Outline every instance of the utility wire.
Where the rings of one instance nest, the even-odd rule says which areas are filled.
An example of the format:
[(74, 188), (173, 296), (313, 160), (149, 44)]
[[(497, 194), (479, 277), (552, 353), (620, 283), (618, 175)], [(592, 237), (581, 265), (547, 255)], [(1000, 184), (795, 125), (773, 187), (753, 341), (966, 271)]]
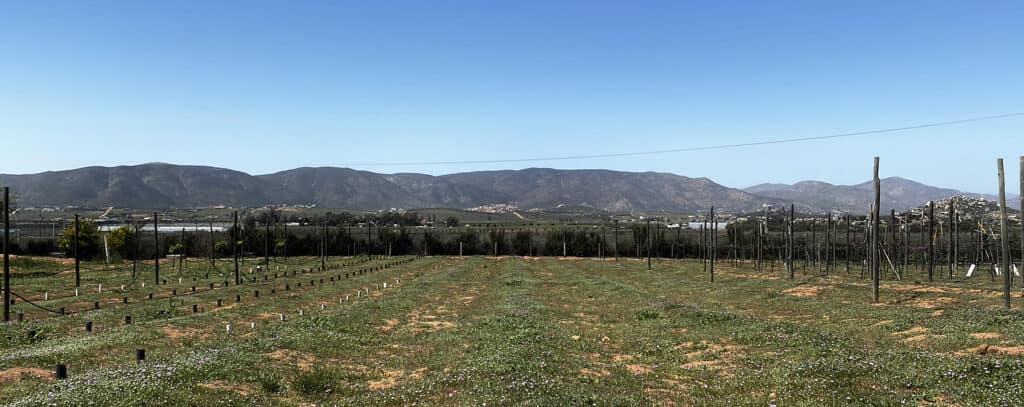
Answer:
[(502, 163), (572, 160), (665, 154), (670, 153), (716, 150), (755, 146), (855, 137), (943, 126), (1024, 116), (1024, 111), (996, 115), (982, 116), (953, 120), (890, 128), (827, 135), (769, 140), (740, 143), (688, 147), (673, 149), (632, 152), (561, 156), (522, 158), (482, 160), (428, 161), (416, 162), (381, 162), (340, 164), (344, 166), (352, 167), (371, 166), (415, 166)]

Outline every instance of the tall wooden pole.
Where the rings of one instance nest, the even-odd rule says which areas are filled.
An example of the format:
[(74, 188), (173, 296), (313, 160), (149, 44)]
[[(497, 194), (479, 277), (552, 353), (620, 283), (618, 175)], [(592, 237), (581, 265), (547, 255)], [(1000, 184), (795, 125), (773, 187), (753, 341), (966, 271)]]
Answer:
[(708, 241), (707, 236), (707, 220), (706, 216), (702, 219), (701, 232), (701, 240), (700, 244), (701, 258), (704, 272), (708, 272), (708, 249), (707, 245)]
[(891, 248), (891, 252), (890, 256), (893, 264), (892, 265), (894, 269), (900, 265), (898, 251), (897, 228), (897, 219), (895, 213), (895, 209), (891, 209), (891, 223), (890, 227), (892, 236)]
[(928, 242), (929, 246), (928, 251), (928, 281), (933, 282), (934, 264), (934, 245), (935, 241), (934, 232), (934, 210), (935, 208), (934, 201), (929, 201), (928, 228)]
[(209, 222), (209, 228), (210, 250), (210, 256), (211, 268), (216, 268), (215, 253), (215, 245), (213, 228), (212, 223), (212, 219)]
[(997, 159), (997, 165), (999, 188), (1000, 226), (1001, 259), (1003, 279), (1003, 291), (1004, 305), (1007, 309), (1011, 309), (1011, 300), (1010, 291), (1012, 275), (1010, 268), (1009, 237), (1008, 233), (1009, 229), (1007, 225), (1007, 215), (1005, 191), (1005, 184), (1003, 164), (1003, 158)]
[(946, 238), (947, 254), (946, 252), (948, 271), (948, 279), (952, 279), (954, 274), (954, 240), (955, 236), (954, 229), (954, 208), (952, 199), (947, 201), (947, 229)]
[(269, 269), (270, 238), (270, 225), (271, 219), (269, 211), (266, 215), (265, 224), (265, 231), (264, 246), (265, 255), (264, 263)]
[(1022, 289), (1024, 289), (1024, 156), (1020, 156), (1020, 187), (1019, 191), (1020, 209), (1020, 220), (1021, 234), (1020, 238), (1021, 248), (1021, 265), (1020, 269), (1022, 277)]
[(846, 219), (846, 231), (845, 248), (844, 252), (845, 256), (845, 271), (848, 275), (850, 271), (851, 245), (851, 241), (850, 237), (851, 229), (851, 216), (847, 214)]
[(790, 280), (794, 279), (794, 268), (793, 259), (794, 239), (793, 239), (795, 211), (793, 203), (791, 205), (787, 228), (787, 243), (786, 254), (787, 270)]
[(879, 247), (879, 229), (880, 195), (879, 162), (879, 157), (874, 158), (873, 176), (874, 200), (872, 210), (871, 241), (872, 239), (871, 250), (871, 258), (873, 286), (873, 303), (879, 302), (879, 286), (880, 272), (879, 255), (878, 251)]
[(79, 244), (79, 238), (80, 222), (79, 215), (75, 213), (73, 244), (73, 251), (75, 267), (75, 284), (76, 288), (80, 286), (80, 267)]
[(762, 242), (763, 238), (762, 234), (763, 232), (763, 225), (759, 219), (757, 226), (757, 244), (756, 248), (757, 254), (756, 271), (761, 272), (762, 270)]
[(4, 223), (3, 246), (3, 319), (5, 322), (10, 320), (10, 276), (9, 245), (9, 234), (10, 230), (9, 219), (9, 187), (4, 187), (3, 212)]
[(717, 228), (715, 224), (715, 217), (714, 206), (710, 206), (710, 217), (709, 224), (711, 228), (709, 231), (709, 241), (710, 245), (709, 260), (709, 269), (710, 281), (714, 283), (714, 268), (717, 248), (716, 246)]
[(651, 249), (652, 240), (651, 231), (651, 222), (650, 218), (646, 218), (646, 229), (645, 231), (647, 236), (646, 247), (648, 257), (647, 262), (648, 270), (652, 269), (652, 264), (651, 258), (652, 254)]
[(618, 243), (619, 245), (618, 231), (619, 233), (618, 224), (618, 220), (614, 220), (614, 237), (615, 243), (614, 248), (616, 260), (617, 261), (619, 260)]
[(179, 275), (187, 261), (187, 250), (185, 242), (186, 240), (186, 230), (182, 226), (181, 233), (180, 243), (182, 247), (182, 251), (179, 257)]
[(154, 219), (154, 265), (155, 269), (154, 278), (154, 285), (159, 285), (160, 281), (159, 274), (159, 256), (160, 258), (159, 239), (158, 213), (154, 212), (153, 221)]
[(234, 210), (233, 215), (233, 226), (231, 235), (232, 241), (231, 243), (234, 266), (234, 277), (236, 285), (240, 284), (239, 263), (238, 243), (239, 239), (238, 212)]
[(953, 257), (953, 269), (954, 273), (958, 272), (959, 266), (959, 247), (960, 249), (959, 240), (959, 225), (960, 223), (958, 211), (954, 202), (953, 207), (953, 218), (954, 234)]

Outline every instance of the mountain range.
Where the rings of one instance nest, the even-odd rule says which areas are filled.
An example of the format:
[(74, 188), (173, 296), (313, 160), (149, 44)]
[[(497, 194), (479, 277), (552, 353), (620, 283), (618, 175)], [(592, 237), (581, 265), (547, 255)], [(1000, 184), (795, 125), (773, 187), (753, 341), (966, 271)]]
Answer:
[[(0, 175), (0, 184), (11, 186), (19, 206), (65, 206), (151, 208), (190, 208), (223, 205), (237, 207), (289, 204), (310, 204), (322, 207), (354, 209), (418, 208), (438, 207), (465, 208), (494, 204), (512, 204), (522, 209), (577, 205), (615, 211), (653, 211), (697, 212), (713, 205), (722, 212), (745, 212), (759, 210), (764, 203), (780, 206), (796, 205), (800, 211), (831, 210), (865, 212), (870, 205), (871, 182), (847, 186), (808, 180), (794, 184), (762, 184), (743, 189), (732, 188), (718, 184), (707, 178), (692, 178), (668, 173), (534, 168), (515, 170), (466, 172), (437, 176), (413, 173), (384, 174), (336, 167), (298, 168), (265, 175), (254, 175), (223, 168), (151, 163), (131, 166), (93, 167), (20, 175)], [(928, 186), (909, 180), (894, 177), (882, 180), (882, 208), (899, 210), (964, 193), (959, 191)]]

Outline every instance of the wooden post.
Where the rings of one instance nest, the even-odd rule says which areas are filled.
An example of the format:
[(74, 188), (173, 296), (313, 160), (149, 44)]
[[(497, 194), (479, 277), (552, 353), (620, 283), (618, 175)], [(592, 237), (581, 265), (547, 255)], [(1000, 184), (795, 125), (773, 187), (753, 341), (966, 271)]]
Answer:
[(954, 274), (954, 208), (952, 199), (947, 200), (947, 222), (946, 243), (947, 249), (946, 258), (947, 256), (948, 279), (952, 279)]
[(708, 258), (709, 254), (708, 245), (708, 230), (707, 226), (708, 222), (707, 216), (704, 216), (702, 220), (701, 233), (701, 256), (704, 272), (708, 272)]
[(794, 231), (794, 223), (795, 211), (794, 206), (792, 203), (791, 205), (787, 228), (787, 240), (786, 256), (787, 270), (790, 280), (794, 279), (793, 249), (794, 243), (793, 235)]
[(1000, 226), (1001, 259), (1003, 279), (1003, 291), (1004, 305), (1007, 309), (1011, 309), (1011, 301), (1010, 292), (1012, 273), (1010, 266), (1009, 239), (1007, 223), (1007, 215), (1005, 191), (1005, 185), (1003, 165), (1003, 158), (997, 159), (997, 167), (999, 187)]
[(238, 242), (239, 238), (238, 223), (238, 212), (234, 210), (233, 215), (233, 227), (231, 235), (232, 241), (231, 243), (232, 247), (232, 251), (234, 266), (234, 276), (236, 285), (240, 284), (239, 265)]
[(928, 281), (933, 282), (934, 264), (934, 245), (935, 241), (934, 232), (934, 207), (935, 209), (934, 201), (929, 201), (928, 228)]
[(896, 269), (899, 265), (898, 245), (897, 234), (897, 219), (895, 215), (895, 209), (891, 209), (891, 223), (890, 227), (892, 236), (891, 249), (891, 259), (893, 264), (893, 268)]
[(711, 218), (710, 222), (711, 226), (711, 233), (710, 237), (711, 241), (710, 266), (709, 270), (710, 272), (710, 281), (714, 283), (714, 268), (718, 252), (718, 227), (717, 218), (714, 210), (714, 206), (711, 206), (710, 211)]
[(1020, 238), (1021, 248), (1021, 265), (1020, 269), (1022, 276), (1022, 289), (1024, 289), (1024, 156), (1020, 156), (1020, 187), (1019, 191), (1020, 207), (1020, 218), (1021, 234)]
[(264, 245), (265, 255), (264, 263), (269, 269), (270, 238), (270, 224), (271, 218), (269, 210), (266, 214), (265, 225), (265, 238)]
[(4, 227), (3, 242), (3, 320), (6, 322), (10, 320), (10, 275), (9, 244), (9, 234), (10, 230), (9, 219), (9, 187), (4, 187), (3, 212)]
[(619, 229), (618, 228), (618, 220), (613, 220), (614, 226), (614, 238), (615, 242), (614, 249), (616, 260), (617, 261), (619, 260), (618, 243), (619, 245), (618, 233)]
[(851, 229), (851, 216), (847, 214), (846, 219), (846, 231), (845, 248), (844, 252), (845, 256), (845, 271), (848, 275), (850, 271), (851, 245), (851, 241), (850, 237)]
[(179, 257), (179, 274), (181, 273), (184, 267), (186, 260), (186, 251), (185, 242), (186, 232), (184, 227), (181, 228), (181, 234), (180, 243), (182, 247), (182, 251)]
[(73, 251), (75, 267), (75, 284), (76, 288), (80, 286), (80, 267), (79, 244), (79, 236), (80, 224), (79, 215), (75, 214), (74, 232), (73, 241)]
[(215, 253), (215, 249), (214, 234), (212, 224), (212, 219), (209, 222), (209, 228), (210, 250), (210, 256), (211, 268), (216, 268)]
[(647, 264), (649, 272), (652, 268), (651, 261), (651, 245), (652, 239), (650, 225), (650, 218), (646, 218), (646, 229), (645, 231), (647, 236), (646, 249), (648, 257), (648, 261)]
[[(762, 247), (763, 235), (762, 237), (763, 229), (763, 225), (759, 219), (757, 223), (757, 232), (756, 234), (757, 238), (756, 253), (757, 257), (756, 264), (756, 271), (761, 272), (762, 270)], [(766, 215), (765, 220), (766, 222)]]
[(154, 285), (159, 285), (160, 280), (159, 275), (159, 261), (160, 253), (159, 244), (158, 217), (158, 213), (154, 212), (153, 220), (154, 222), (154, 265), (155, 269), (154, 278)]
[(879, 229), (880, 195), (879, 162), (879, 158), (875, 156), (873, 171), (874, 203), (872, 208), (871, 242), (871, 259), (873, 286), (873, 302), (878, 304), (879, 298), (879, 286), (880, 272), (879, 255), (878, 251), (879, 247)]

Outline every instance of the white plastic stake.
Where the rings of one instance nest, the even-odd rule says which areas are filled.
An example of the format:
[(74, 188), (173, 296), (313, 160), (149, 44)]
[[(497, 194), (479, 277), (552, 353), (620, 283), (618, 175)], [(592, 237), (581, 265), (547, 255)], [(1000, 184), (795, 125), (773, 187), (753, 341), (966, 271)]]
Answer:
[(102, 284), (100, 284), (102, 283), (98, 284), (98, 292), (101, 293), (102, 293)]
[(79, 288), (75, 288), (75, 295), (76, 297), (79, 296)]
[(230, 324), (226, 324), (226, 332), (229, 333), (231, 332), (231, 326)]
[(44, 293), (44, 300), (48, 300), (48, 291)]
[(255, 324), (254, 322), (250, 322), (250, 328), (253, 329), (255, 328)]
[(304, 315), (303, 309), (302, 311), (301, 308), (299, 311), (299, 315), (302, 316)]
[(284, 321), (285, 320), (285, 316), (282, 312), (280, 315), (279, 313), (279, 317), (281, 321)]

